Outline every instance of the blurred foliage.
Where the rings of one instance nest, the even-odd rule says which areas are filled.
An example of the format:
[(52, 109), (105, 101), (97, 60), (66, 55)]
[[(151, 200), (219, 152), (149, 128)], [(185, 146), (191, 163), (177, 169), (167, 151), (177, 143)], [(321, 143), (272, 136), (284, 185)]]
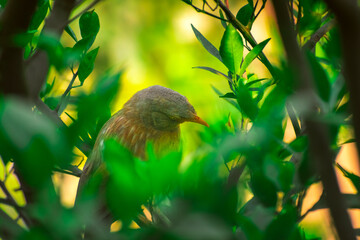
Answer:
[[(102, 24), (95, 10), (85, 11), (72, 23), (65, 27), (63, 40), (58, 41), (49, 34), (41, 34), (41, 28), (52, 7), (52, 1), (39, 0), (37, 10), (26, 33), (20, 34), (14, 41), (24, 48), (24, 59), (29, 59), (39, 51), (45, 51), (49, 59), (51, 71), (40, 95), (42, 101), (68, 124), (59, 126), (38, 108), (14, 97), (0, 97), (0, 152), (2, 160), (0, 182), (0, 211), (14, 220), (14, 225), (9, 224), (8, 233), (11, 239), (80, 239), (85, 224), (94, 239), (317, 239), (299, 225), (307, 213), (303, 211), (303, 199), (308, 189), (319, 180), (308, 152), (308, 140), (299, 116), (305, 114), (309, 106), (306, 97), (294, 95), (294, 77), (291, 68), (283, 57), (279, 57), (280, 66), (268, 68), (262, 55), (271, 42), (271, 36), (255, 46), (249, 46), (249, 39), (229, 22), (217, 2), (184, 0), (175, 2), (167, 1), (136, 3), (125, 1), (118, 4), (129, 21), (119, 25), (133, 27), (134, 22), (142, 25), (131, 33), (119, 28), (123, 33), (139, 40), (140, 49), (132, 59), (143, 58), (145, 64), (153, 63), (147, 72), (125, 71), (105, 70), (106, 60), (100, 61), (98, 70), (95, 59), (104, 57), (98, 38), (110, 34), (117, 24)], [(142, 161), (132, 156), (130, 152), (114, 139), (105, 139), (102, 154), (105, 164), (91, 180), (83, 197), (71, 208), (63, 207), (53, 179), (54, 172), (77, 175), (73, 168), (77, 164), (74, 152), (79, 150), (87, 157), (101, 128), (117, 107), (116, 97), (121, 88), (119, 79), (138, 78), (142, 73), (153, 84), (169, 79), (169, 86), (184, 90), (184, 95), (198, 89), (192, 94), (198, 103), (205, 104), (211, 125), (209, 129), (202, 129), (197, 137), (195, 133), (189, 134), (195, 138), (184, 151), (173, 152), (159, 159), (154, 154), (150, 143), (147, 149), (149, 161)], [(316, 45), (315, 49), (307, 52), (307, 60), (311, 68), (320, 105), (315, 119), (329, 126), (331, 147), (338, 152), (342, 145), (353, 141), (348, 106), (348, 94), (341, 71), (341, 55), (338, 29), (335, 25)], [(297, 30), (298, 43), (303, 46), (318, 29), (333, 18), (323, 1), (289, 0), (293, 27)], [(212, 24), (219, 24), (211, 36), (218, 44), (212, 43), (195, 24), (190, 26), (200, 45), (181, 45), (178, 50), (166, 41), (175, 43), (182, 29), (175, 29), (176, 33), (169, 33), (171, 16), (176, 22), (178, 5), (195, 8), (199, 12), (214, 18)], [(236, 19), (250, 32), (266, 4), (266, 0), (256, 1), (248, 0), (237, 7)], [(211, 75), (196, 75), (193, 71), (182, 72), (185, 62), (193, 67), (221, 76), (223, 81), (213, 88), (220, 106), (230, 106), (216, 112), (205, 86), (212, 81)], [(99, 202), (105, 199), (114, 218), (121, 222), (121, 229), (112, 233), (103, 227), (97, 211)], [(29, 204), (21, 203), (18, 186), (8, 183), (15, 174), (20, 172), (23, 179), (35, 192), (34, 200)], [(359, 192), (360, 177), (337, 164), (343, 174)], [(286, 123), (289, 118), (297, 136), (291, 142), (284, 142)], [(151, 224), (137, 228), (132, 226), (146, 216), (146, 210), (151, 216)], [(119, 43), (119, 54), (128, 55), (127, 48), (134, 49), (133, 42)], [(269, 69), (267, 73), (253, 72), (251, 66), (258, 63), (257, 59)], [(360, 207), (358, 193), (345, 197), (355, 209)], [(310, 210), (314, 211), (326, 207), (322, 198)], [(108, 51), (116, 51), (107, 45), (106, 39), (101, 42)], [(199, 76), (206, 76), (206, 82), (192, 80)], [(203, 54), (200, 44), (213, 56)], [(6, 218), (0, 215), (0, 225), (5, 224)], [(1, 13), (7, 1), (0, 1)], [(210, 66), (196, 66), (203, 61)], [(129, 93), (123, 91), (123, 100)], [(137, 12), (126, 11), (124, 6)], [(17, 213), (12, 215), (8, 207)], [(152, 36), (149, 31), (159, 33)], [(109, 176), (104, 184), (103, 177)]]

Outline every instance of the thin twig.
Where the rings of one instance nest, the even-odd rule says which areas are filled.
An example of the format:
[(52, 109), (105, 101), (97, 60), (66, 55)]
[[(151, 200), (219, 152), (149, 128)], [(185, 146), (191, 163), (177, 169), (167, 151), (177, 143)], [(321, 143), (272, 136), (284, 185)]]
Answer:
[(79, 17), (84, 13), (91, 9), (92, 8), (98, 3), (102, 0), (95, 0), (91, 3), (84, 9), (79, 13), (73, 17), (69, 20), (68, 21), (66, 25), (70, 24), (72, 22)]
[(335, 19), (332, 19), (317, 30), (311, 37), (303, 46), (303, 49), (307, 49), (312, 50), (315, 46), (318, 41), (328, 32), (335, 26)]
[[(332, 151), (330, 147), (328, 130), (324, 125), (319, 122), (313, 121), (308, 116), (305, 120), (307, 130), (307, 134), (309, 138), (309, 149), (310, 155), (316, 164), (317, 169), (322, 181), (326, 195), (326, 201), (330, 209), (333, 221), (340, 239), (348, 239), (355, 240), (356, 238), (346, 206), (345, 202), (341, 194), (333, 166), (333, 161), (336, 156)], [(302, 93), (306, 95), (310, 103), (309, 112), (309, 116), (316, 115), (316, 107), (318, 104), (313, 92), (313, 88), (314, 79), (307, 61), (303, 53), (299, 47), (296, 39), (296, 35), (290, 21), (285, 0), (272, 0), (273, 3), (280, 32), (289, 63), (295, 73), (295, 79), (298, 93)]]
[(195, 6), (196, 5), (189, 4), (190, 6), (194, 8), (197, 12), (202, 13), (203, 13), (217, 19), (228, 22), (228, 20), (220, 17), (214, 14), (208, 12), (202, 9)]
[(295, 112), (293, 108), (290, 104), (291, 103), (286, 103), (286, 109), (288, 113), (289, 117), (294, 129), (295, 133), (297, 137), (301, 135), (301, 128), (298, 122), (298, 120), (296, 116)]
[(68, 168), (63, 169), (59, 167), (55, 167), (54, 170), (55, 171), (62, 173), (68, 174), (73, 176), (80, 177), (82, 173), (82, 169), (81, 171), (77, 166), (71, 165), (67, 167)]
[(75, 81), (78, 74), (78, 71), (75, 72), (77, 73), (73, 73), (73, 76), (70, 82), (65, 91), (62, 95), (60, 100), (56, 108), (55, 109), (55, 110), (59, 116), (59, 110), (65, 99), (68, 94), (73, 87), (73, 85)]

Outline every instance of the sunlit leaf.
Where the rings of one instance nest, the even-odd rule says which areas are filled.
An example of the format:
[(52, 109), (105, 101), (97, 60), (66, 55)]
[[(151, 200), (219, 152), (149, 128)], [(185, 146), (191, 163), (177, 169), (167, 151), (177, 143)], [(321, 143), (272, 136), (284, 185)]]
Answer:
[(226, 29), (222, 38), (220, 48), (220, 53), (222, 61), (224, 64), (229, 70), (230, 71), (235, 74), (239, 74), (240, 72), (240, 65), (242, 61), (243, 53), (243, 43), (242, 39), (240, 35), (234, 27), (230, 24), (229, 24)]

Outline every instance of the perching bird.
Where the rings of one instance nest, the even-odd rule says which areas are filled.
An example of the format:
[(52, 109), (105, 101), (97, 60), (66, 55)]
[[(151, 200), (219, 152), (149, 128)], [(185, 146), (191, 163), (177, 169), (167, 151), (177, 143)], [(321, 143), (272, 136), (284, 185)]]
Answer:
[(101, 129), (96, 141), (92, 152), (84, 167), (79, 183), (78, 192), (89, 179), (92, 174), (99, 169), (103, 169), (101, 155), (101, 144), (104, 139), (108, 137), (114, 137), (120, 141), (124, 147), (128, 148), (133, 155), (143, 160), (147, 160), (146, 151), (146, 146), (147, 142), (152, 142), (155, 154), (160, 156), (179, 147), (180, 141), (180, 129), (179, 125), (184, 122), (193, 122), (208, 126), (206, 122), (197, 116), (195, 109), (184, 96), (170, 89), (161, 86), (155, 85), (142, 90), (133, 95), (125, 104), (122, 109), (109, 119)]

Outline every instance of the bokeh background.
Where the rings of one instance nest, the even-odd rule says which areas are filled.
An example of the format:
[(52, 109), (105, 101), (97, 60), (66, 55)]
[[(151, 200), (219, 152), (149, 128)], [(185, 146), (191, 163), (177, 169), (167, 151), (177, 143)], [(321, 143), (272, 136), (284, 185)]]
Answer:
[[(224, 30), (219, 21), (208, 16), (197, 12), (179, 0), (109, 0), (102, 1), (94, 8), (100, 19), (100, 31), (94, 44), (94, 48), (100, 47), (94, 70), (83, 86), (72, 91), (73, 96), (82, 92), (90, 92), (95, 80), (107, 71), (123, 69), (124, 73), (121, 84), (121, 89), (112, 108), (112, 113), (118, 111), (127, 100), (136, 92), (149, 86), (158, 84), (172, 89), (186, 96), (195, 108), (200, 116), (210, 124), (221, 121), (226, 122), (230, 115), (234, 123), (238, 124), (239, 115), (238, 111), (225, 101), (219, 98), (212, 88), (213, 86), (225, 93), (228, 89), (228, 84), (220, 77), (193, 67), (198, 66), (208, 66), (225, 72), (226, 68), (206, 51), (197, 40), (191, 28), (191, 23), (218, 48)], [(283, 51), (270, 1), (255, 23), (252, 31), (255, 39), (259, 42), (271, 37), (272, 39), (264, 50), (269, 59), (274, 65), (278, 65), (284, 57)], [(308, 215), (302, 223), (310, 238), (312, 233), (325, 239), (336, 239), (331, 230), (332, 226), (327, 210), (319, 210)], [(67, 175), (57, 174), (53, 178), (57, 185), (63, 204), (69, 208), (74, 204), (78, 178)], [(185, 156), (190, 156), (201, 144), (199, 133), (204, 131), (203, 126), (190, 123), (182, 124), (182, 134)], [(353, 170), (355, 174), (359, 175), (356, 156), (356, 150), (354, 144), (345, 144), (337, 160), (344, 168)], [(317, 184), (308, 190), (304, 212), (317, 201), (321, 193), (321, 185)], [(62, 94), (72, 76), (70, 72), (62, 75), (64, 81), (56, 81), (52, 95)], [(267, 71), (257, 59), (250, 67), (250, 71), (262, 78), (270, 76)], [(341, 181), (341, 188), (344, 193), (356, 193), (352, 185), (347, 181)], [(356, 228), (360, 228), (360, 210), (350, 210)], [(63, 46), (74, 46), (74, 41), (65, 33), (62, 38)], [(290, 124), (287, 124), (286, 139), (288, 143), (295, 138)], [(246, 1), (230, 1), (230, 7), (234, 11), (244, 5)], [(79, 36), (78, 20), (70, 24), (75, 33)], [(85, 160), (80, 152), (76, 152), (78, 162)], [(61, 118), (66, 122), (71, 121), (64, 113)], [(84, 6), (80, 7), (74, 15), (89, 3), (86, 0)], [(66, 110), (71, 114), (71, 108)]]

